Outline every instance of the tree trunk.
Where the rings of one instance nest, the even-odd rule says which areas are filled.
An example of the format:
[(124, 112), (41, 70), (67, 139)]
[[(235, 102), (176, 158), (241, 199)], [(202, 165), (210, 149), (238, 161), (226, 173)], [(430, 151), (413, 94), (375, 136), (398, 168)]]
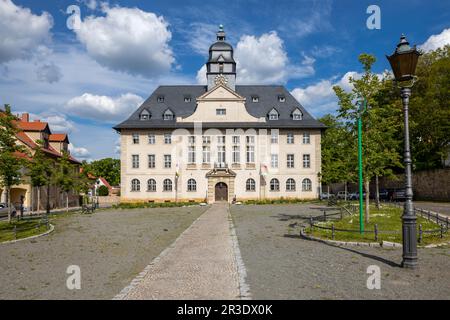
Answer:
[(379, 190), (379, 178), (377, 174), (375, 177), (376, 188), (375, 193), (376, 191), (376, 208), (379, 209), (380, 209), (380, 205)]
[(330, 188), (328, 184), (327, 186), (327, 190), (328, 196), (330, 193)]
[(69, 210), (69, 192), (66, 192), (66, 212), (70, 211)]
[(8, 207), (8, 222), (11, 223), (11, 218), (12, 210), (11, 206), (10, 191), (11, 188), (8, 185), (6, 188), (6, 200)]
[(364, 183), (364, 187), (366, 195), (365, 204), (365, 223), (368, 224), (370, 219), (370, 209), (369, 204), (370, 204), (369, 200), (370, 196), (370, 189), (369, 191), (370, 185), (370, 180), (367, 179)]
[(40, 206), (40, 191), (41, 187), (39, 185), (37, 188), (37, 214), (39, 214)]
[(347, 200), (347, 181), (345, 181), (344, 184), (344, 192), (345, 190), (344, 198), (346, 202)]

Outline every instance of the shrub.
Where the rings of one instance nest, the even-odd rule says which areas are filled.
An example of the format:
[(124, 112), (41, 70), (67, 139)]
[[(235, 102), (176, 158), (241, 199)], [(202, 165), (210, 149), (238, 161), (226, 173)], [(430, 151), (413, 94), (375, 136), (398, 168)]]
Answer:
[(105, 186), (103, 185), (99, 187), (98, 191), (98, 195), (101, 196), (108, 196), (109, 194), (109, 189)]

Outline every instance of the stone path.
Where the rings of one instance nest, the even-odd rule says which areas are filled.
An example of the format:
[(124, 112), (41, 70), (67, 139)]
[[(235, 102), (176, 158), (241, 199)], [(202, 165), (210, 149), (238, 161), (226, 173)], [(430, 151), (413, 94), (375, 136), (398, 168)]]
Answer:
[(230, 227), (228, 204), (215, 204), (201, 216), (168, 248), (157, 258), (127, 287), (118, 295), (115, 299), (239, 299), (240, 295), (238, 267), (233, 246), (232, 231)]

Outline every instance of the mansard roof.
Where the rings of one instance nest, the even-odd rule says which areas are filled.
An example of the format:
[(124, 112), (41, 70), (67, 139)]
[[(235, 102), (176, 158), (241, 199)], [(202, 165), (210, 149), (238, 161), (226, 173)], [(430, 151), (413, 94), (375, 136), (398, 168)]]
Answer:
[[(308, 128), (325, 129), (324, 125), (312, 117), (305, 109), (283, 86), (269, 85), (236, 85), (236, 93), (245, 98), (246, 98), (245, 106), (249, 114), (258, 118), (266, 118), (267, 114), (274, 108), (279, 112), (279, 120), (275, 122), (271, 121), (252, 123), (246, 122), (237, 122), (203, 123), (203, 128)], [(207, 92), (207, 87), (202, 85), (181, 85), (177, 86), (161, 86), (157, 88), (147, 100), (124, 121), (113, 128), (119, 131), (126, 129), (139, 129), (166, 128), (170, 129), (181, 128), (193, 128), (195, 124), (186, 122), (166, 121), (163, 120), (163, 112), (169, 108), (173, 111), (176, 117), (187, 117), (193, 114), (196, 108), (196, 99)], [(292, 119), (291, 114), (296, 107), (303, 113), (303, 120), (297, 121)], [(148, 120), (140, 120), (139, 116), (143, 109), (149, 110), (152, 114), (152, 118)], [(258, 96), (258, 102), (252, 102), (252, 96)], [(285, 96), (285, 102), (279, 102), (279, 96)], [(193, 98), (188, 102), (184, 101), (186, 96), (190, 96)], [(158, 102), (158, 97), (164, 96), (164, 102)]]

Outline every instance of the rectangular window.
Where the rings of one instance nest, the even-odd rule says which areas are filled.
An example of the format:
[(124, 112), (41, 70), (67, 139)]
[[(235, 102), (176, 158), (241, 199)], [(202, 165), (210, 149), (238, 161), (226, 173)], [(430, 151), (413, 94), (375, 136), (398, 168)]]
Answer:
[(154, 154), (150, 154), (149, 156), (148, 154), (148, 167), (151, 168), (155, 168), (155, 156)]
[(235, 145), (234, 147), (233, 145), (232, 154), (232, 162), (235, 163), (240, 163), (240, 146)]
[(150, 144), (154, 144), (156, 143), (156, 139), (154, 134), (149, 134), (148, 137), (148, 143)]
[(209, 136), (202, 136), (203, 144), (210, 144), (211, 142), (211, 137)]
[(188, 163), (192, 164), (196, 162), (195, 155), (196, 157), (195, 150), (195, 146), (189, 146), (188, 149)]
[(202, 151), (203, 155), (202, 159), (203, 163), (210, 163), (210, 147), (208, 146), (203, 146), (203, 150)]
[(293, 144), (294, 142), (294, 134), (292, 133), (288, 133), (287, 136), (287, 143), (289, 144)]
[(303, 133), (303, 144), (310, 144), (310, 133)]
[(188, 103), (191, 102), (191, 97), (187, 96), (184, 97), (184, 102)]
[(172, 138), (170, 133), (166, 134), (164, 134), (164, 143), (167, 144), (171, 144), (172, 142)]
[(294, 168), (294, 155), (292, 154), (288, 154), (287, 157), (287, 168)]
[(232, 139), (233, 144), (239, 144), (240, 142), (240, 137), (238, 136), (233, 136)]
[(163, 103), (164, 101), (164, 96), (158, 96), (157, 100), (159, 103)]
[(196, 138), (195, 140), (195, 136), (189, 136), (188, 140), (189, 144), (195, 144)]
[(225, 150), (225, 146), (218, 146), (218, 163), (221, 164), (225, 164), (226, 160)]
[(171, 160), (171, 155), (164, 155), (164, 167), (167, 168), (171, 168), (172, 161)]
[(278, 154), (271, 154), (271, 167), (274, 168), (278, 168)]
[(132, 137), (133, 144), (139, 144), (139, 134), (135, 133), (134, 134), (133, 132)]
[(218, 109), (216, 109), (216, 115), (226, 115), (226, 109), (222, 108)]
[(225, 144), (225, 136), (218, 136), (217, 139), (217, 143), (220, 144)]
[(253, 136), (246, 136), (246, 143), (249, 144), (253, 145), (255, 141), (255, 137)]
[(303, 168), (310, 168), (310, 155), (308, 154), (304, 154), (303, 157)]
[(276, 130), (272, 130), (271, 133), (271, 143), (274, 144), (278, 144), (278, 132)]
[(246, 147), (246, 162), (249, 163), (254, 163), (255, 161), (255, 155), (254, 146), (248, 145)]
[(139, 155), (132, 155), (132, 168), (139, 168)]

